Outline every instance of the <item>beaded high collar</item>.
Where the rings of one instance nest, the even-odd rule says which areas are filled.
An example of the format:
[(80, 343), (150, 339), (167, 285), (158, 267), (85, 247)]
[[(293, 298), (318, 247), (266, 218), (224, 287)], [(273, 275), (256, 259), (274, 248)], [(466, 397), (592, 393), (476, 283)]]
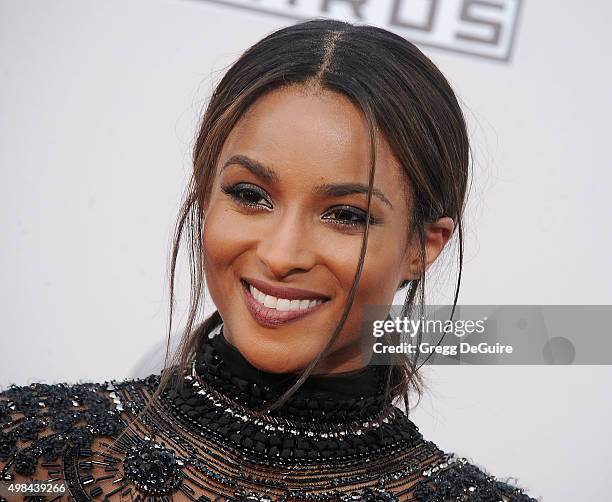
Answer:
[[(369, 365), (358, 370), (334, 375), (311, 375), (284, 405), (271, 413), (276, 416), (308, 422), (314, 421), (339, 422), (367, 419), (381, 414), (384, 407), (384, 367)], [(203, 339), (193, 364), (193, 376), (205, 385), (246, 409), (259, 409), (264, 405), (275, 401), (295, 380), (296, 374), (276, 374), (263, 371), (255, 367), (233, 346), (225, 339), (222, 323)]]

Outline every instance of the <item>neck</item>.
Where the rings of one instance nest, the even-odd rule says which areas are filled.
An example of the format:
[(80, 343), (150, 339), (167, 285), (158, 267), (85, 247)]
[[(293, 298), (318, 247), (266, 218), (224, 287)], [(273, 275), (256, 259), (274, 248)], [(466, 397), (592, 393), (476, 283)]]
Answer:
[(367, 366), (370, 360), (366, 355), (358, 344), (354, 344), (333, 352), (315, 366), (312, 374), (321, 376), (328, 375), (344, 375), (362, 370)]
[[(310, 375), (288, 401), (273, 412), (279, 415), (313, 419), (340, 419), (354, 417), (374, 416), (380, 413), (384, 407), (384, 368), (380, 366), (367, 365), (362, 367), (345, 371), (323, 372)], [(221, 393), (238, 404), (253, 409), (258, 409), (273, 402), (294, 383), (299, 375), (295, 373), (269, 373), (255, 367), (233, 346), (223, 336), (222, 325), (203, 338), (194, 366), (198, 378), (211, 389)]]

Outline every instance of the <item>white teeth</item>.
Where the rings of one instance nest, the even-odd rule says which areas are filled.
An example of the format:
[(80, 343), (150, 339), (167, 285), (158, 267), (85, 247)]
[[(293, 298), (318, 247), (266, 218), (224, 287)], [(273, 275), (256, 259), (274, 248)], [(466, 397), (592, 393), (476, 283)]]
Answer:
[(277, 299), (276, 309), (280, 311), (286, 311), (290, 310), (291, 302), (290, 300), (286, 299)]
[(271, 308), (276, 308), (277, 306), (278, 299), (275, 297), (268, 295), (266, 295), (264, 300), (263, 303), (266, 307)]
[(261, 303), (267, 307), (276, 309), (280, 311), (286, 311), (301, 310), (309, 308), (324, 302), (320, 299), (307, 300), (309, 299), (299, 300), (291, 300), (282, 298), (278, 298), (270, 295), (267, 295), (257, 289), (253, 286), (249, 284), (249, 289), (253, 297), (260, 303)]

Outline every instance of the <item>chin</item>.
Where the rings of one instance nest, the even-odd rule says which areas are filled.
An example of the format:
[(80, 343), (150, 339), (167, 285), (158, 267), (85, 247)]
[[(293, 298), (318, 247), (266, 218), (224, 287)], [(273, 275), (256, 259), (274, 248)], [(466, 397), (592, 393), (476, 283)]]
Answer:
[(236, 347), (245, 359), (253, 366), (262, 371), (269, 373), (300, 373), (317, 354), (309, 354), (299, 353), (283, 344), (273, 343), (254, 342), (252, 339), (241, 342), (236, 339)]

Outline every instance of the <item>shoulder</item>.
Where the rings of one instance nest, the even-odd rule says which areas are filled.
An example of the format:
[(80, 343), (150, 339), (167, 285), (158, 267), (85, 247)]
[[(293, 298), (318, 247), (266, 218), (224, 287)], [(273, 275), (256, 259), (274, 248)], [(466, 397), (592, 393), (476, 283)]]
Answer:
[(525, 489), (513, 483), (509, 479), (503, 480), (493, 475), (483, 468), (463, 457), (450, 453), (445, 453), (438, 461), (425, 467), (422, 472), (422, 476), (413, 487), (412, 496), (414, 500), (425, 502), (432, 502), (452, 500), (462, 500), (474, 502), (537, 502), (538, 499), (533, 498), (525, 493)]
[(118, 388), (130, 386), (136, 389), (152, 385), (152, 380), (156, 376), (152, 375), (146, 379), (129, 380), (94, 383), (90, 382), (69, 384), (65, 383), (52, 384), (38, 383), (23, 386), (11, 385), (0, 392), (0, 480), (11, 481), (17, 477), (33, 477), (40, 469), (41, 465), (59, 461), (70, 447), (89, 448), (95, 436), (115, 437), (126, 425), (121, 416), (123, 404), (114, 391)]

